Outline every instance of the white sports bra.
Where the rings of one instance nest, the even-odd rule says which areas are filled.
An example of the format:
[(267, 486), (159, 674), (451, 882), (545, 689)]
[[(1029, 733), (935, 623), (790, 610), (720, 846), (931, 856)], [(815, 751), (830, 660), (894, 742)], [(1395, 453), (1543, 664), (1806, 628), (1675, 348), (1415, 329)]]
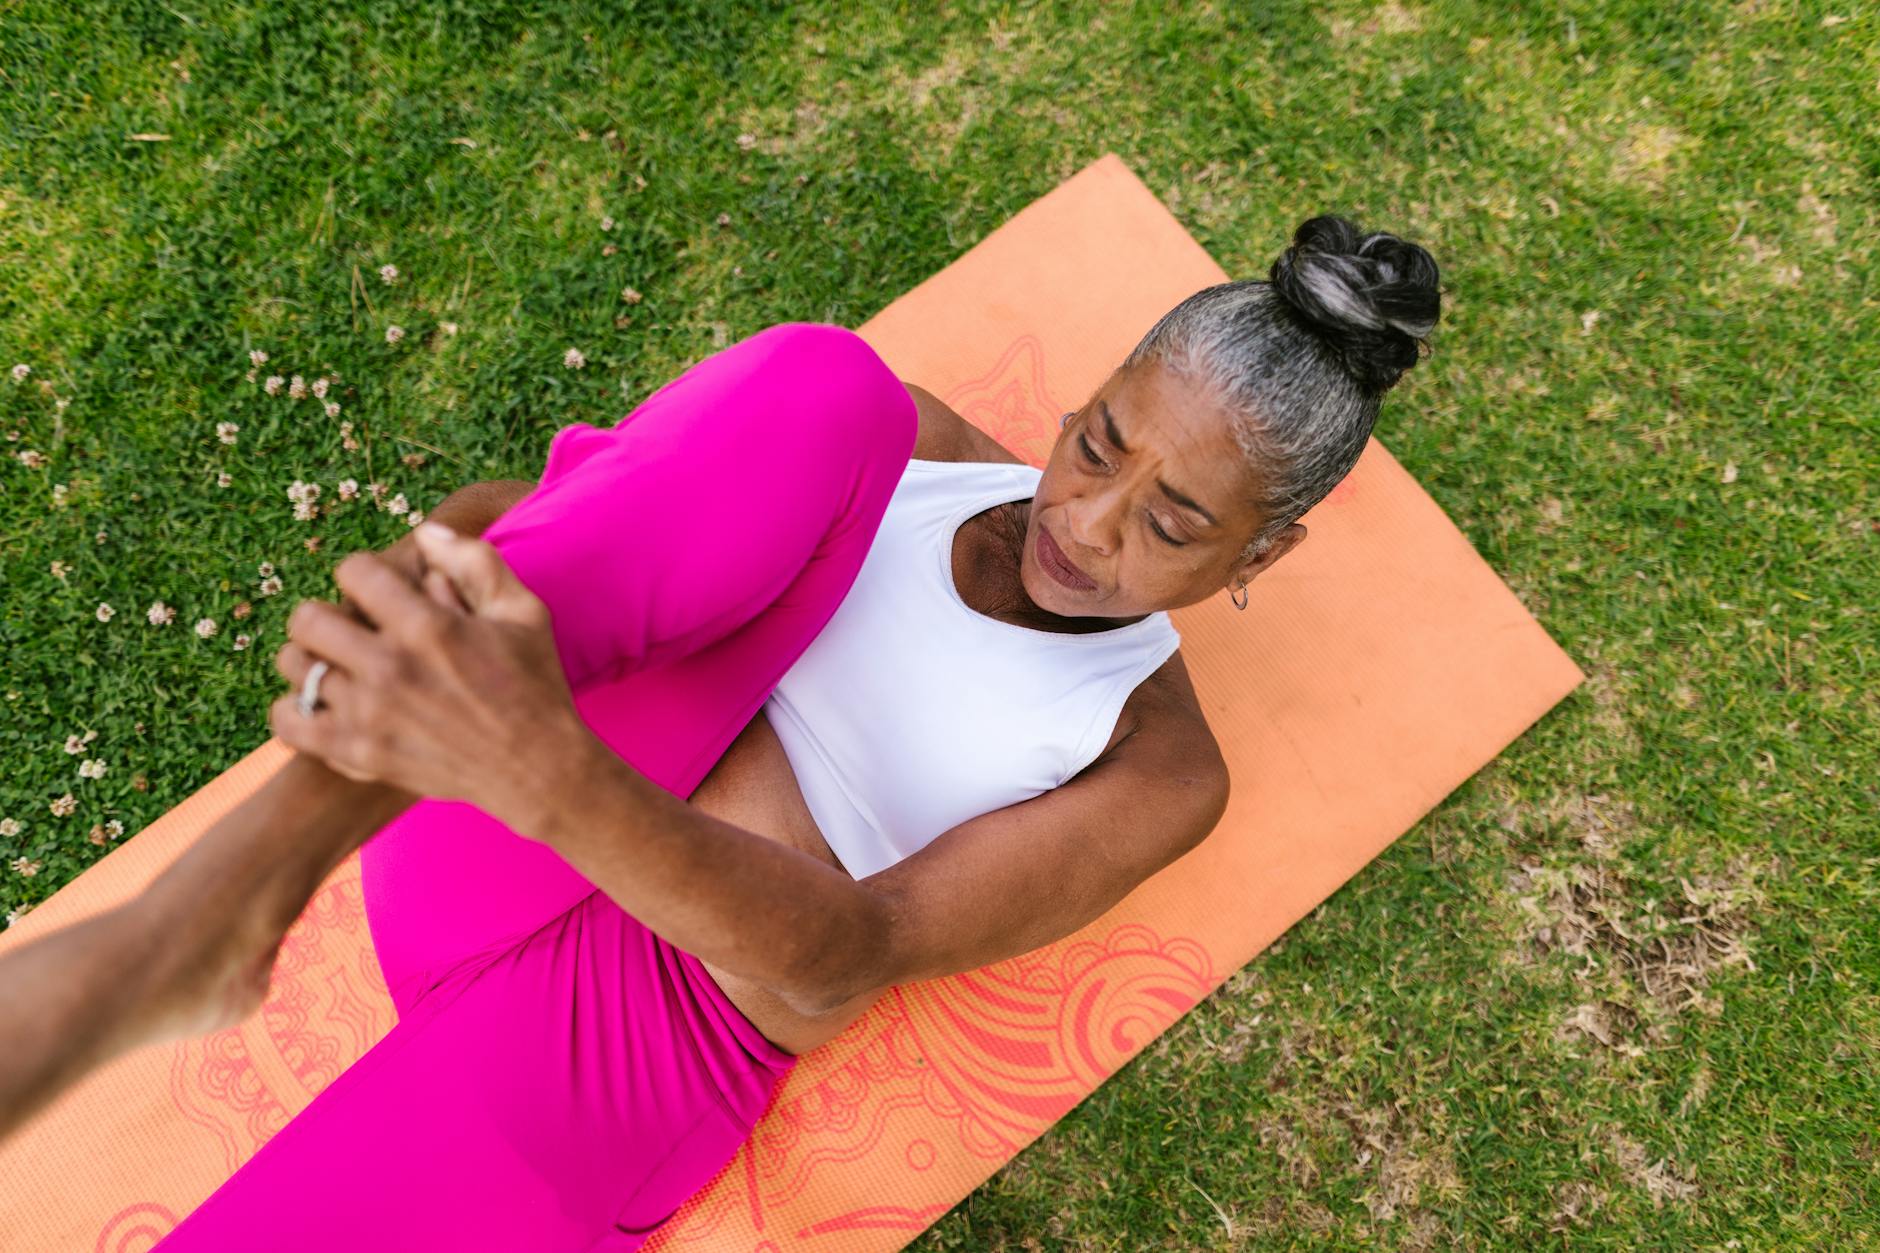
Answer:
[(850, 590), (824, 627), (780, 680), (762, 708), (792, 765), (807, 807), (841, 865), (857, 880), (893, 865), (960, 822), (1055, 789), (1087, 766), (1107, 744), (1129, 694), (1172, 655), (1181, 642), (1165, 610), (1118, 629), (1078, 634), (1049, 632), (1000, 621), (967, 606), (952, 578), (953, 539), (964, 522), (989, 507), (1030, 497), (1043, 472), (1027, 464), (909, 460)]

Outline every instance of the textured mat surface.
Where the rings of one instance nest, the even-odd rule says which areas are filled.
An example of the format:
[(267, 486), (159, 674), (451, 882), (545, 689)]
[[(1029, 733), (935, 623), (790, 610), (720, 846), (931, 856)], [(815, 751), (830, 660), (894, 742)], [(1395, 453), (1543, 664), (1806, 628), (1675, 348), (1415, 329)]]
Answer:
[[(1310, 538), (1255, 582), (1245, 612), (1221, 596), (1173, 613), (1186, 662), (1235, 779), (1231, 805), (1213, 836), (1077, 935), (970, 974), (899, 987), (834, 1041), (801, 1059), (740, 1155), (647, 1245), (648, 1250), (895, 1250), (943, 1214), (1491, 759), (1586, 677), (1376, 438), (1351, 475), (1305, 518)], [(333, 872), (287, 937), (264, 1010), (233, 1029), (127, 1055), (87, 1079), (0, 1149), (0, 1249), (143, 1251), (156, 1242), (395, 1021), (366, 930), (355, 855)], [(1030, 464), (1042, 465), (1060, 413), (1081, 404), (1158, 317), (1191, 292), (1229, 278), (1113, 153), (1033, 203), (963, 256), (858, 328), (903, 378), (927, 388)], [(0, 935), (1, 948), (129, 897), (292, 755), (272, 738)]]

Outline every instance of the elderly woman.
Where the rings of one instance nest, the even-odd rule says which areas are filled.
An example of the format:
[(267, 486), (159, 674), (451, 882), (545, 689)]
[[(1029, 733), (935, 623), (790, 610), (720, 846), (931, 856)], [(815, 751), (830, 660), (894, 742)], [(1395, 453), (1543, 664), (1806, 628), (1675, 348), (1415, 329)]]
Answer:
[(248, 801), (250, 825), (309, 833), (285, 869), (223, 876), (209, 909), (241, 913), (232, 895), (266, 879), (271, 909), (172, 1005), (163, 1030), (199, 1029), (248, 1011), (264, 986), (275, 943), (322, 875), (360, 840), (368, 923), (400, 1021), (157, 1248), (632, 1250), (729, 1161), (798, 1057), (842, 1031), (889, 986), (978, 968), (1074, 932), (1206, 837), (1224, 810), (1228, 774), (1188, 680), (1168, 613), (1227, 587), (1243, 609), (1247, 584), (1306, 536), (1298, 521), (1357, 461), (1388, 391), (1438, 320), (1438, 271), (1423, 248), (1328, 215), (1305, 222), (1266, 280), (1225, 283), (1195, 293), (1164, 316), (1061, 430), (1042, 471), (1021, 462), (921, 389), (897, 380), (861, 338), (835, 325), (782, 323), (700, 361), (607, 431), (578, 423), (556, 434), (540, 484), (474, 484), (434, 512), (459, 534), (416, 534), (399, 557), (352, 556), (336, 572), (351, 605), (300, 604), (276, 663), (298, 690), (273, 706), (272, 729), (321, 771)]

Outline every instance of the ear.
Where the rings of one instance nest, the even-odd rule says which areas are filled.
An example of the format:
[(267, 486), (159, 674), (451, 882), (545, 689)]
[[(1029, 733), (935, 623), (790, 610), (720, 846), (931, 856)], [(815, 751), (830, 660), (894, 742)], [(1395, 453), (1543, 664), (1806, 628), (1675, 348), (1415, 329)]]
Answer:
[(1257, 576), (1303, 540), (1307, 534), (1307, 527), (1295, 521), (1282, 531), (1265, 551), (1235, 569), (1230, 576), (1227, 586), (1230, 591), (1234, 591)]

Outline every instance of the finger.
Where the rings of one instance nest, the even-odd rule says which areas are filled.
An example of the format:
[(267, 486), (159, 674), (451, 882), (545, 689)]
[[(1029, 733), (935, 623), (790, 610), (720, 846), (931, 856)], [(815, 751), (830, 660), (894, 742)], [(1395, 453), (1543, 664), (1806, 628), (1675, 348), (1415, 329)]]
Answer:
[[(289, 694), (296, 697), (304, 687), (313, 662), (323, 659), (290, 640), (281, 646), (274, 658), (275, 666), (293, 689)], [(329, 662), (329, 669), (322, 677), (317, 695), (322, 705), (337, 708), (351, 708), (351, 699), (357, 681), (353, 675)]]
[(288, 639), (310, 654), (312, 659), (323, 659), (354, 674), (370, 674), (391, 645), (370, 625), (359, 621), (342, 609), (325, 601), (303, 600), (290, 614), (287, 624)]
[(461, 536), (440, 524), (426, 523), (419, 526), (416, 533), (420, 547), (432, 567), (446, 575), (469, 611), (480, 616), (503, 616), (518, 592), (525, 596), (533, 596), (508, 566), (495, 546), (479, 538)]
[(424, 626), (442, 613), (442, 609), (427, 599), (410, 576), (374, 552), (360, 551), (349, 554), (335, 567), (334, 576), (344, 591), (355, 599), (379, 630), (401, 639), (416, 639)]
[(447, 576), (438, 570), (429, 570), (424, 577), (424, 589), (439, 604), (456, 613), (468, 614), (469, 610), (457, 593)]
[(327, 760), (337, 747), (331, 728), (331, 719), (322, 721), (318, 713), (310, 718), (299, 711), (296, 693), (287, 693), (278, 698), (269, 705), (268, 721), (271, 732), (289, 746), (297, 751)]
[(272, 733), (295, 751), (317, 758), (330, 769), (350, 779), (365, 782), (376, 781), (377, 777), (355, 760), (357, 747), (352, 736), (342, 730), (332, 711), (324, 706), (326, 688), (322, 682), (322, 707), (311, 716), (300, 713), (296, 694), (290, 693), (278, 698), (269, 707), (269, 726)]

